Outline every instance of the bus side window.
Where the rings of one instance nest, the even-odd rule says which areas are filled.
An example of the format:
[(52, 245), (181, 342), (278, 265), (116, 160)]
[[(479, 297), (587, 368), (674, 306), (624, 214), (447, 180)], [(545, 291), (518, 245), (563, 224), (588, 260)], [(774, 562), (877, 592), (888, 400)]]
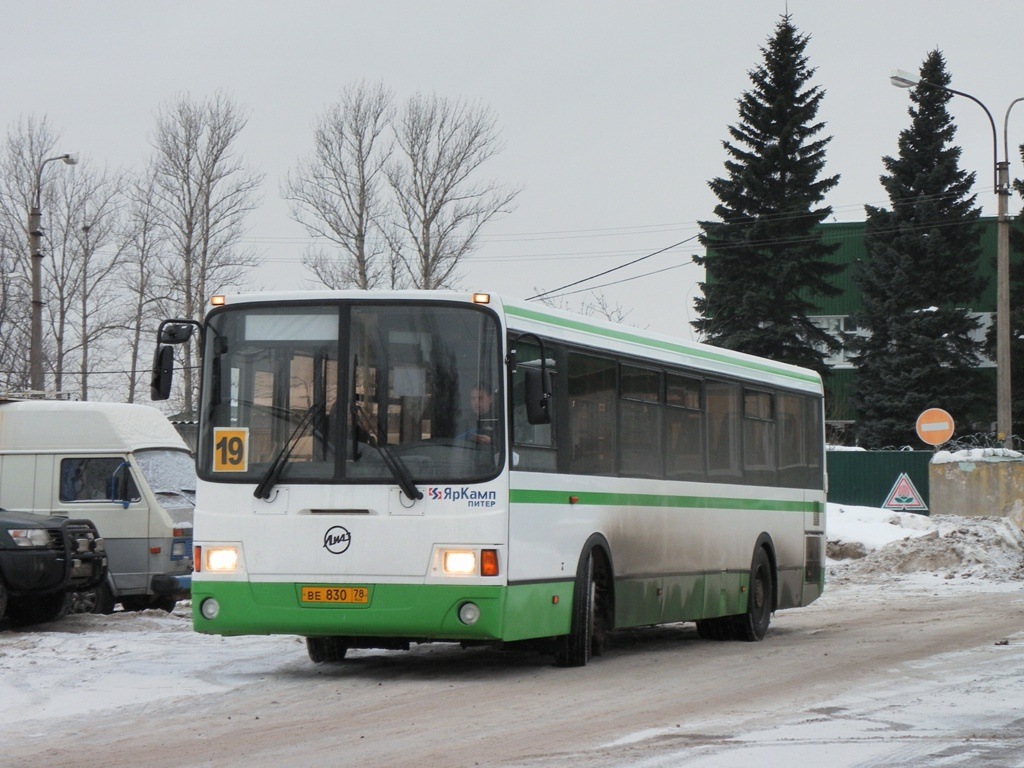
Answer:
[(703, 388), (700, 380), (671, 373), (667, 375), (666, 392), (666, 445), (665, 449), (666, 477), (676, 480), (703, 480), (705, 476), (705, 449)]
[(808, 459), (806, 447), (804, 443), (805, 434), (802, 428), (803, 418), (803, 398), (795, 395), (780, 393), (777, 398), (778, 467), (779, 473), (779, 485), (786, 487), (802, 487), (806, 479), (806, 472)]
[(745, 481), (750, 484), (771, 486), (777, 484), (775, 447), (776, 439), (774, 399), (772, 393), (750, 389), (743, 389), (743, 456)]
[(804, 419), (806, 455), (806, 471), (804, 481), (809, 488), (824, 489), (824, 455), (823, 422), (822, 404), (820, 399), (805, 396), (801, 398), (804, 408)]
[(641, 477), (661, 477), (663, 473), (662, 426), (662, 375), (660, 371), (622, 363), (620, 367), (619, 388), (620, 392), (619, 413), (619, 431), (620, 469), (623, 475)]
[(731, 383), (710, 381), (706, 385), (706, 397), (708, 413), (708, 470), (710, 476), (723, 481), (739, 481), (742, 476), (740, 460), (740, 450), (741, 446), (740, 429), (742, 403), (740, 386)]
[[(518, 366), (512, 378), (512, 419), (514, 439), (514, 452), (512, 468), (527, 471), (555, 472), (557, 468), (557, 454), (555, 438), (554, 421), (555, 396), (550, 399), (549, 406), (552, 416), (551, 422), (546, 424), (530, 424), (527, 417), (526, 394), (526, 369), (530, 367), (539, 367), (539, 349), (536, 345), (521, 341), (517, 344)], [(552, 360), (548, 360), (547, 369), (554, 377), (555, 371)]]
[(614, 475), (616, 471), (617, 445), (616, 423), (617, 403), (616, 363), (612, 360), (589, 355), (573, 353), (568, 356), (569, 452), (569, 471), (576, 474), (603, 475)]

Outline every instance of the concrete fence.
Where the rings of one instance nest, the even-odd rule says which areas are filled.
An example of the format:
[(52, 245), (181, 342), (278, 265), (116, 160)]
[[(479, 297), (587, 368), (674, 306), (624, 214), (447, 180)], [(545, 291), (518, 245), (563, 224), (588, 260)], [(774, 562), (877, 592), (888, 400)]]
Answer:
[(931, 515), (993, 516), (1010, 518), (1024, 529), (1024, 455), (999, 449), (987, 449), (951, 454), (939, 452), (929, 466)]

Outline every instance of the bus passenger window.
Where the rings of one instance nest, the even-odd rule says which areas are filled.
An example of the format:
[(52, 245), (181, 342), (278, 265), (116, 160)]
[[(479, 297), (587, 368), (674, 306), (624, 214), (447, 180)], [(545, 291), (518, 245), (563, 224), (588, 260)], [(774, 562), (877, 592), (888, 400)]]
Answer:
[(620, 366), (620, 398), (619, 429), (620, 471), (625, 475), (641, 477), (662, 477), (661, 404), (661, 375), (659, 371), (624, 364)]
[(704, 407), (702, 385), (700, 380), (669, 373), (666, 378), (665, 445), (666, 478), (677, 480), (703, 480), (705, 473)]
[(616, 470), (616, 365), (614, 361), (582, 354), (570, 354), (568, 358), (569, 446), (569, 471), (576, 474), (613, 475)]
[(759, 485), (775, 485), (777, 481), (775, 469), (775, 427), (773, 403), (773, 395), (768, 392), (745, 389), (743, 395), (743, 441), (744, 475), (746, 482)]
[(800, 487), (805, 483), (807, 464), (807, 451), (804, 442), (805, 432), (802, 428), (803, 420), (803, 398), (795, 395), (781, 394), (777, 397), (777, 428), (779, 484), (785, 487)]
[(741, 390), (738, 385), (722, 382), (707, 382), (706, 387), (706, 395), (708, 414), (708, 474), (716, 479), (740, 481), (741, 477), (740, 452)]
[[(552, 397), (549, 403), (552, 417), (551, 422), (546, 424), (530, 424), (527, 417), (525, 371), (529, 368), (540, 368), (539, 349), (536, 345), (521, 341), (517, 344), (517, 369), (512, 378), (512, 419), (514, 439), (514, 451), (512, 470), (555, 472), (557, 468), (557, 456), (554, 427), (556, 397)], [(554, 376), (555, 372), (554, 361), (549, 353), (546, 368)]]

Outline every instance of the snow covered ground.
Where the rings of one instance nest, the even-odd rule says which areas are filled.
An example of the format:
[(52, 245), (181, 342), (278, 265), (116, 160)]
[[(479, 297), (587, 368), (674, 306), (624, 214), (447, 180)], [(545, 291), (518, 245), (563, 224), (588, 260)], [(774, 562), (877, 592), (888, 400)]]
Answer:
[[(1024, 765), (1024, 625), (1021, 631), (982, 647), (928, 658), (914, 666), (911, 683), (894, 688), (884, 685), (834, 692), (830, 699), (788, 722), (708, 746), (692, 745), (669, 754), (616, 765), (650, 768), (657, 766), (790, 766), (801, 761), (819, 761), (830, 766), (915, 765), (914, 750), (929, 750), (930, 765), (965, 765), (962, 747), (948, 763), (934, 762), (934, 740), (943, 734), (971, 732), (978, 765)], [(0, 723), (26, 737), (42, 735), (57, 717), (98, 715), (121, 707), (142, 710), (155, 703), (233, 689), (264, 679), (268, 669), (297, 672), (310, 666), (302, 639), (290, 637), (219, 638), (192, 633), (189, 607), (181, 604), (171, 615), (156, 611), (75, 616), (25, 631), (0, 630)], [(1022, 597), (1024, 536), (1010, 521), (992, 518), (926, 517), (844, 505), (828, 506), (829, 561), (825, 602), (854, 605), (886, 592), (920, 600), (939, 590), (1006, 591), (1008, 601)], [(606, 745), (610, 748), (658, 737), (657, 732), (641, 731)], [(692, 730), (715, 727), (712, 721), (686, 725)]]

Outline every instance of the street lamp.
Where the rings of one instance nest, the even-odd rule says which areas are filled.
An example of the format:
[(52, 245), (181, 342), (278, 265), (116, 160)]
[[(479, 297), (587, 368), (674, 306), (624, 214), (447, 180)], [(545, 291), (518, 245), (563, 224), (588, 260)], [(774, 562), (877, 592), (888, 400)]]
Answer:
[(921, 79), (913, 74), (902, 70), (894, 70), (890, 77), (891, 84), (898, 87), (928, 86), (970, 99), (983, 109), (991, 125), (993, 144), (994, 189), (997, 196), (997, 307), (996, 330), (997, 398), (997, 432), (1005, 447), (1012, 448), (1012, 402), (1010, 362), (1011, 354), (1010, 344), (1011, 334), (1009, 264), (1009, 227), (1008, 204), (1010, 192), (1009, 181), (1009, 153), (1007, 129), (1010, 112), (1015, 104), (1024, 100), (1024, 96), (1013, 100), (1006, 110), (1003, 127), (1003, 160), (999, 161), (997, 130), (992, 114), (984, 104), (972, 95)]
[(32, 206), (29, 211), (28, 222), (31, 269), (31, 314), (29, 359), (30, 375), (30, 389), (34, 391), (42, 391), (44, 387), (42, 345), (42, 312), (43, 304), (41, 292), (42, 264), (41, 239), (42, 235), (41, 222), (41, 180), (43, 169), (48, 163), (59, 160), (68, 165), (78, 164), (77, 154), (64, 154), (43, 160), (37, 168), (34, 183)]

